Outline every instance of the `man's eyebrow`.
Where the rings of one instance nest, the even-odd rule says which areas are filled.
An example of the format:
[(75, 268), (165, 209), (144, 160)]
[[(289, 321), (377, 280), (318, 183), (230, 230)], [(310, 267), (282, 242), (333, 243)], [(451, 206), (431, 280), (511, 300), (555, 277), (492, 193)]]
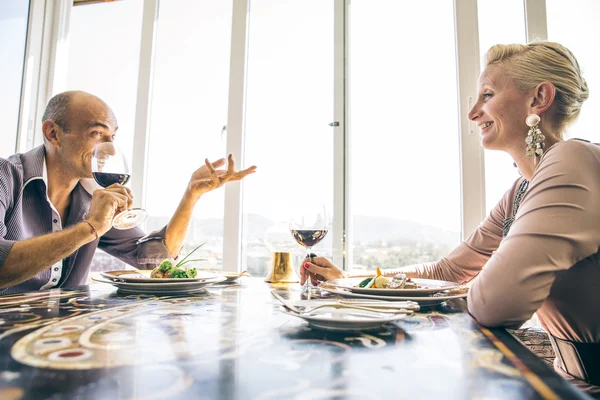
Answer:
[(91, 128), (97, 127), (101, 127), (108, 130), (111, 129), (105, 124), (97, 121), (93, 121), (88, 124), (88, 129)]

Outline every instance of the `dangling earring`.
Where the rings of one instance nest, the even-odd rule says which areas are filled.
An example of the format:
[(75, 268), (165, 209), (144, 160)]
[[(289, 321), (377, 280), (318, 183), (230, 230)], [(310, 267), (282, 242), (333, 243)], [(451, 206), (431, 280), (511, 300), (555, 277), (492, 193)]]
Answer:
[(543, 150), (545, 146), (544, 142), (545, 138), (541, 131), (538, 127), (540, 121), (540, 117), (535, 114), (529, 114), (526, 119), (526, 123), (530, 128), (527, 135), (526, 140), (526, 154), (527, 158), (534, 157), (534, 165), (537, 161), (535, 156), (540, 157), (543, 155)]

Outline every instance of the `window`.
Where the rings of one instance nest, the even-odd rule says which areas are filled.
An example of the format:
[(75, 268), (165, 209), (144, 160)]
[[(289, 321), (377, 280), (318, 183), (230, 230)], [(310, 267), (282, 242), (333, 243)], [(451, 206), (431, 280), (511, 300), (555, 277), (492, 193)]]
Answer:
[[(194, 171), (204, 164), (205, 158), (215, 161), (226, 156), (226, 131), (232, 10), (232, 1), (167, 0), (161, 1), (156, 41), (148, 170), (146, 210), (150, 213), (147, 222), (148, 230), (158, 229), (165, 225), (175, 210)], [(187, 235), (184, 254), (203, 242), (207, 243), (195, 254), (209, 261), (201, 266), (216, 269), (222, 268), (223, 242), (224, 189), (206, 194), (198, 203)]]
[[(491, 46), (498, 44), (526, 43), (525, 31), (524, 5), (522, 0), (509, 0), (501, 2), (486, 0), (478, 0), (478, 6), (479, 34), (480, 52), (482, 60), (484, 55)], [(488, 214), (495, 207), (505, 193), (519, 176), (518, 170), (514, 167), (512, 158), (509, 154), (502, 151), (485, 150), (485, 157), (486, 210)]]
[(350, 202), (353, 220), (353, 261), (355, 269), (390, 268), (439, 259), (459, 242), (461, 227), (460, 202), (459, 147), (455, 46), (452, 2), (437, 2), (434, 8), (427, 2), (401, 2), (394, 0), (352, 0), (350, 16), (350, 127), (351, 131)]
[(567, 3), (559, 0), (546, 0), (547, 12), (548, 34), (549, 40), (558, 42), (567, 47), (573, 52), (579, 63), (590, 90), (591, 95), (582, 107), (582, 111), (577, 121), (567, 129), (567, 138), (580, 138), (589, 140), (597, 143), (600, 142), (600, 133), (597, 128), (597, 116), (600, 111), (600, 100), (596, 94), (600, 88), (600, 55), (597, 50), (600, 46), (600, 28), (598, 24), (600, 17), (600, 3), (595, 0), (582, 0)]
[[(243, 216), (243, 242), (242, 267), (255, 275), (266, 275), (270, 269), (271, 254), (263, 245), (263, 235), (270, 226), (278, 222), (287, 222), (295, 206), (305, 201), (307, 196), (319, 198), (331, 213), (333, 205), (333, 130), (329, 125), (333, 118), (333, 20), (333, 1), (315, 0), (293, 0), (282, 2), (267, 0), (251, 0), (249, 11), (246, 110), (245, 121), (245, 165), (258, 165), (258, 172), (244, 181)], [(314, 252), (322, 256), (331, 255), (331, 235), (313, 248)], [(296, 260), (304, 255), (299, 249)]]
[(0, 43), (0, 57), (3, 61), (0, 67), (0, 88), (0, 118), (3, 122), (3, 132), (0, 136), (0, 157), (6, 157), (15, 153), (23, 73), (29, 6), (29, 0), (13, 0), (0, 2), (0, 35), (3, 39)]
[[(110, 106), (117, 117), (119, 128), (116, 142), (130, 162), (133, 151), (133, 138), (136, 108), (143, 0), (131, 0), (119, 2), (85, 5), (74, 7), (71, 14), (69, 41), (69, 53), (67, 90), (82, 90), (98, 96)], [(125, 264), (101, 251), (97, 251), (92, 266), (92, 271), (126, 268)]]

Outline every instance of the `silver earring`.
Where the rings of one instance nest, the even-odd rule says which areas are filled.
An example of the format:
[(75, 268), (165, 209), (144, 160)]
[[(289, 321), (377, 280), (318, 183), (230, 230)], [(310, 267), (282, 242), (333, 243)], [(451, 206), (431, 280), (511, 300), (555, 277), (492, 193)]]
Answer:
[(544, 142), (545, 138), (541, 131), (538, 127), (540, 121), (540, 117), (535, 114), (529, 114), (527, 117), (525, 122), (530, 129), (529, 130), (526, 139), (526, 154), (527, 158), (534, 157), (534, 162), (536, 162), (534, 155), (535, 156), (541, 157), (543, 154), (543, 150), (545, 146)]

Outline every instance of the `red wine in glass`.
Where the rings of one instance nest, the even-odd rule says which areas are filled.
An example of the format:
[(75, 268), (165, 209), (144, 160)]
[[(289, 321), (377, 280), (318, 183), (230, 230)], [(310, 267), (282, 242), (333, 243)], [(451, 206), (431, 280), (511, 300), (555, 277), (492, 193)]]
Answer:
[[(307, 249), (307, 254), (306, 258), (312, 259), (311, 248), (320, 242), (326, 236), (329, 229), (329, 223), (324, 205), (316, 205), (312, 206), (304, 206), (290, 219), (289, 228), (292, 235), (299, 244)], [(302, 290), (304, 292), (309, 292), (314, 288), (309, 275), (306, 280)]]
[(105, 188), (111, 185), (116, 183), (124, 185), (128, 182), (130, 178), (130, 174), (123, 174), (100, 172), (93, 172), (93, 176), (95, 181), (101, 186)]
[[(97, 184), (105, 188), (115, 184), (125, 185), (129, 180), (131, 176), (129, 166), (127, 160), (123, 154), (113, 142), (103, 142), (96, 145), (91, 159), (92, 175)], [(138, 208), (132, 208), (119, 212), (113, 219), (113, 227), (117, 229), (129, 229), (139, 225), (146, 219), (147, 215), (145, 210)]]

